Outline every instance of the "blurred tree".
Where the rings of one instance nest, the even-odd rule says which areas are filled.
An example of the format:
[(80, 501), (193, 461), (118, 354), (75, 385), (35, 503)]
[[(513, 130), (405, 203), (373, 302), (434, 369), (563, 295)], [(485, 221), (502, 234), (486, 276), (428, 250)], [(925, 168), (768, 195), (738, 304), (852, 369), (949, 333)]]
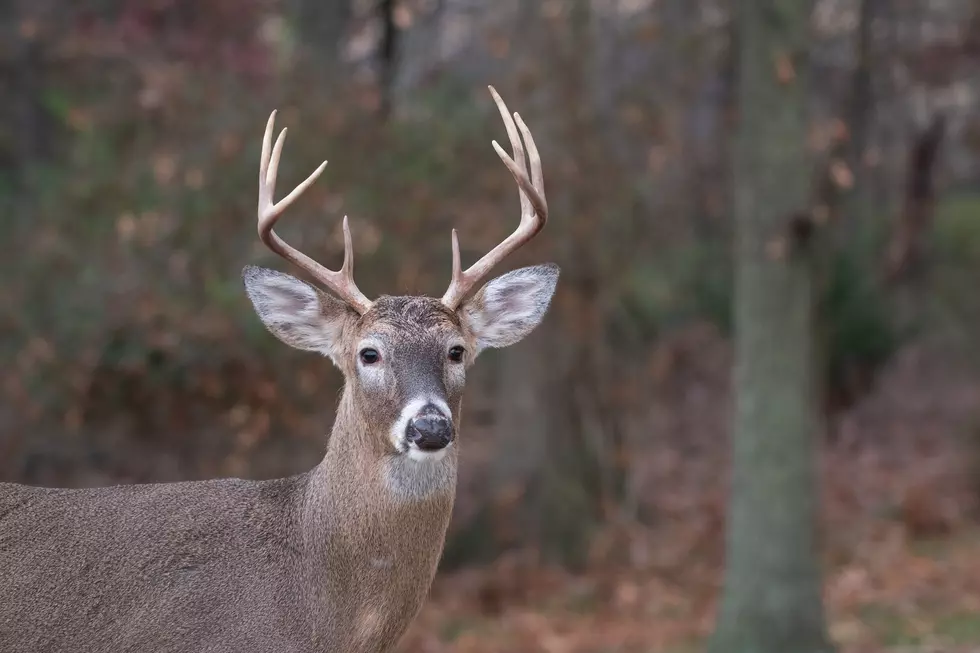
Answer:
[[(606, 319), (611, 301), (609, 288), (603, 284), (616, 264), (608, 260), (613, 246), (608, 238), (608, 226), (593, 217), (603, 211), (605, 198), (584, 186), (568, 190), (569, 210), (564, 238), (558, 246), (576, 264), (563, 269), (563, 289), (556, 295), (553, 311), (562, 327), (561, 338), (548, 343), (545, 353), (552, 377), (547, 383), (546, 458), (537, 474), (535, 511), (546, 518), (536, 518), (541, 550), (548, 557), (574, 568), (587, 562), (593, 533), (602, 522), (619, 511), (624, 493), (625, 442), (611, 387), (618, 372), (606, 350)], [(590, 0), (576, 0), (566, 5), (567, 19), (557, 30), (553, 56), (563, 61), (553, 78), (567, 111), (560, 124), (565, 141), (576, 143), (571, 155), (586, 175), (603, 173), (594, 166), (607, 160), (603, 147), (579, 135), (598, 133), (595, 105), (598, 80), (593, 70), (597, 45), (596, 13)]]
[(347, 32), (352, 16), (352, 4), (350, 0), (291, 0), (293, 21), (298, 34), (305, 48), (323, 61), (333, 63), (340, 58), (340, 50), (342, 41)]
[(51, 66), (49, 61), (52, 43), (60, 32), (47, 2), (30, 3), (22, 1), (0, 4), (0, 33), (3, 37), (0, 47), (0, 92), (8, 99), (0, 110), (0, 169), (8, 179), (18, 179), (29, 164), (43, 161), (50, 157), (58, 140), (58, 125), (52, 113), (47, 95)]
[(379, 18), (382, 24), (382, 35), (379, 50), (379, 65), (381, 69), (381, 90), (382, 96), (381, 111), (383, 117), (387, 117), (390, 113), (392, 106), (392, 97), (397, 68), (399, 31), (395, 17), (396, 0), (380, 0), (378, 7)]
[(734, 381), (736, 394), (732, 487), (728, 520), (726, 574), (718, 624), (709, 648), (710, 652), (825, 651), (831, 648), (825, 630), (816, 542), (817, 490), (815, 463), (815, 394), (812, 382), (813, 268), (808, 243), (812, 165), (807, 148), (807, 128), (809, 23), (813, 2), (762, 0), (737, 4), (739, 37), (739, 118), (735, 148), (734, 188), (736, 231), (735, 360)]
[(904, 206), (895, 226), (887, 254), (884, 273), (889, 282), (908, 281), (913, 272), (921, 272), (926, 238), (930, 226), (933, 221), (936, 202), (935, 171), (941, 147), (947, 128), (947, 119), (943, 114), (937, 113), (926, 128), (922, 129), (915, 135), (908, 159)]
[[(818, 173), (817, 201), (825, 213), (827, 225), (820, 234), (825, 242), (816, 250), (814, 354), (815, 358), (815, 380), (828, 438), (832, 441), (838, 436), (835, 415), (849, 407), (869, 391), (877, 365), (887, 360), (887, 356), (865, 358), (852, 351), (851, 343), (842, 342), (841, 328), (848, 320), (840, 304), (852, 301), (868, 306), (865, 297), (859, 298), (859, 286), (868, 287), (870, 292), (878, 294), (873, 262), (869, 265), (866, 239), (857, 237), (873, 224), (875, 207), (869, 196), (871, 171), (867, 164), (867, 150), (875, 109), (873, 74), (875, 66), (873, 25), (882, 12), (882, 0), (860, 0), (854, 32), (854, 61), (847, 90), (837, 120), (837, 130), (827, 156)], [(845, 274), (841, 264), (854, 266), (854, 274)]]

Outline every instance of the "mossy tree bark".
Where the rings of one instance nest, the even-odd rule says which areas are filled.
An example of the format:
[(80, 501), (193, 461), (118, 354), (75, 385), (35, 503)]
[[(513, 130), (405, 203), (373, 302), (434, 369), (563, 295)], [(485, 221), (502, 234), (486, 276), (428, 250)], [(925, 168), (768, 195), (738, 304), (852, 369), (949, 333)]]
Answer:
[(812, 372), (813, 286), (812, 258), (801, 222), (810, 212), (813, 163), (807, 149), (807, 62), (811, 0), (748, 0), (738, 3), (739, 111), (734, 160), (736, 244), (734, 388), (736, 392), (732, 486), (728, 520), (726, 574), (718, 624), (708, 650), (712, 653), (824, 652), (831, 649), (825, 630), (817, 545), (816, 398)]

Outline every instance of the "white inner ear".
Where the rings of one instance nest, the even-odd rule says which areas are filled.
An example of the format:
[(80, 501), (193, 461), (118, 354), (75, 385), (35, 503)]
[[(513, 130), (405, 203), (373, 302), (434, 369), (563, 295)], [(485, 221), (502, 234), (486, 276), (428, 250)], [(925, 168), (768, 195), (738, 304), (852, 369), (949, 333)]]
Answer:
[(470, 329), (476, 337), (479, 351), (488, 347), (504, 347), (516, 343), (528, 335), (542, 320), (548, 308), (556, 286), (558, 275), (558, 268), (552, 264), (519, 269), (492, 280), (462, 307), (462, 313)]
[(270, 276), (264, 280), (263, 307), (261, 312), (281, 322), (302, 321), (312, 323), (316, 322), (319, 315), (319, 306), (315, 292), (310, 286), (287, 277)]
[(299, 349), (319, 352), (332, 358), (337, 363), (335, 358), (349, 309), (341, 302), (325, 295), (304, 282), (285, 274), (266, 269), (250, 267), (245, 270), (244, 276), (247, 293), (259, 317), (268, 330), (285, 343)]

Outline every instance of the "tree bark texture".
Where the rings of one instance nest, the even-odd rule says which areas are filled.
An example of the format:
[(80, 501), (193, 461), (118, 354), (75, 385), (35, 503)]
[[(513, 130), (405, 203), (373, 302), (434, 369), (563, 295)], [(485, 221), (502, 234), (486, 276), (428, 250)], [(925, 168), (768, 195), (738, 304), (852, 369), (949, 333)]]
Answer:
[(831, 649), (825, 630), (817, 545), (816, 411), (812, 369), (813, 271), (809, 248), (793, 248), (791, 223), (809, 210), (813, 165), (807, 149), (807, 53), (812, 2), (801, 0), (755, 0), (738, 3), (739, 113), (735, 150), (734, 189), (736, 230), (735, 331), (735, 407), (732, 486), (727, 527), (726, 573), (718, 624), (708, 650), (712, 653), (778, 653), (827, 651)]

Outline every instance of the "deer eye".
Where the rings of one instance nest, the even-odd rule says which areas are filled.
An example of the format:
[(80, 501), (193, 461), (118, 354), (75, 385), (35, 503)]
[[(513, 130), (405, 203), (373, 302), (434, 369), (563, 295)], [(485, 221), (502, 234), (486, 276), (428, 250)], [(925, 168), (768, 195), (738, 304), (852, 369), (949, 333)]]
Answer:
[(465, 351), (463, 347), (459, 346), (455, 346), (450, 348), (448, 355), (449, 360), (457, 363), (462, 362)]
[(367, 365), (371, 365), (380, 361), (380, 354), (374, 348), (364, 348), (359, 353), (360, 360)]

